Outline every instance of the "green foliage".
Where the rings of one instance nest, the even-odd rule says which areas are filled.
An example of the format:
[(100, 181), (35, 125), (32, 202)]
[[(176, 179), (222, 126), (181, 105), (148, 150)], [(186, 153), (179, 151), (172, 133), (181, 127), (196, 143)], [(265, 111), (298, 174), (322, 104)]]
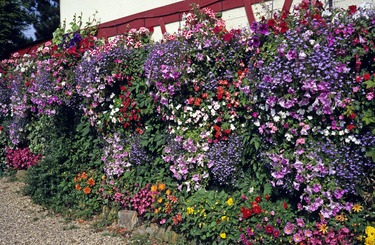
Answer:
[(37, 40), (51, 36), (54, 31), (59, 27), (60, 23), (60, 15), (59, 0), (53, 0), (51, 1), (47, 0), (31, 0), (31, 4), (32, 4), (35, 10), (35, 20), (33, 24), (35, 31), (36, 29), (35, 35)]
[[(51, 130), (46, 130), (44, 135), (48, 140), (45, 147), (38, 148), (38, 151), (42, 149), (44, 153), (44, 157), (39, 165), (29, 169), (26, 176), (26, 186), (23, 193), (30, 195), (34, 202), (40, 204), (52, 207), (56, 210), (59, 207), (68, 207), (79, 208), (80, 196), (71, 191), (75, 188), (74, 177), (83, 170), (94, 169), (99, 169), (101, 165), (101, 148), (95, 132), (90, 126), (89, 121), (84, 119), (77, 125), (80, 118), (74, 115), (73, 111), (63, 107), (54, 117), (42, 117), (40, 121), (34, 121), (30, 125), (40, 130), (47, 126)], [(34, 138), (30, 136), (31, 142), (34, 142), (34, 146), (40, 145)], [(94, 210), (98, 211), (101, 207), (95, 207)], [(93, 209), (90, 209), (90, 214), (92, 214)]]
[(32, 41), (32, 39), (25, 37), (25, 35), (21, 32), (26, 29), (28, 25), (32, 23), (33, 19), (32, 14), (28, 10), (28, 6), (27, 1), (23, 0), (1, 0), (0, 3), (0, 59), (8, 58), (9, 50), (13, 48), (27, 43)]

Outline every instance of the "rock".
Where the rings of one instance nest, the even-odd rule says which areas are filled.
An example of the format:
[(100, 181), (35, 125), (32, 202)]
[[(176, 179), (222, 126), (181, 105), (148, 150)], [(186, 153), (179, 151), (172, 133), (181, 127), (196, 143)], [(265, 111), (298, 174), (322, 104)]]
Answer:
[(109, 214), (111, 210), (110, 209), (108, 206), (103, 206), (102, 211), (102, 216), (103, 218), (107, 218), (107, 217)]
[(118, 224), (119, 226), (130, 230), (134, 228), (138, 221), (137, 212), (128, 210), (120, 210), (118, 213)]
[[(166, 231), (165, 229), (160, 227), (157, 231), (156, 233), (155, 231), (154, 237), (163, 241), (168, 242), (176, 243), (179, 237), (179, 235), (173, 231), (171, 231), (172, 227), (170, 226), (169, 226)], [(153, 225), (152, 223), (151, 227)]]
[(145, 225), (140, 226), (136, 228), (133, 232), (134, 234), (138, 234), (143, 236), (144, 235), (149, 234), (151, 237), (155, 237), (159, 230), (158, 226), (154, 224), (152, 224), (148, 227), (145, 227)]
[(148, 227), (147, 227), (145, 231), (151, 235), (154, 235), (158, 232), (159, 228), (156, 224), (152, 224)]
[(16, 176), (19, 181), (24, 182), (25, 178), (25, 174), (27, 173), (27, 170), (17, 170)]

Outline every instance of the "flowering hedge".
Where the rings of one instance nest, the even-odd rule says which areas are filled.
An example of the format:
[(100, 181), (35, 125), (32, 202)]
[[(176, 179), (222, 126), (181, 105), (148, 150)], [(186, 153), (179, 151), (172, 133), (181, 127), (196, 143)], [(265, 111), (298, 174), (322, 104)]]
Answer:
[[(77, 117), (87, 117), (95, 128), (104, 151), (101, 157), (103, 176), (101, 186), (93, 178), (81, 192), (82, 175), (75, 179), (76, 190), (86, 201), (100, 198), (105, 203), (115, 203), (122, 208), (133, 208), (150, 220), (164, 226), (171, 225), (193, 238), (206, 242), (227, 244), (240, 242), (244, 244), (300, 242), (307, 244), (353, 244), (353, 240), (363, 240), (369, 245), (373, 239), (364, 225), (373, 218), (371, 198), (375, 148), (375, 101), (374, 97), (375, 75), (371, 64), (375, 61), (375, 14), (368, 4), (341, 9), (323, 10), (319, 2), (304, 1), (290, 13), (276, 13), (251, 24), (249, 29), (228, 30), (225, 23), (212, 10), (195, 5), (191, 13), (184, 15), (186, 26), (177, 34), (166, 34), (161, 42), (150, 43), (153, 28), (133, 29), (107, 43), (95, 38), (93, 29), (78, 30), (73, 28), (70, 34), (55, 35), (54, 42), (48, 42), (32, 55), (15, 56), (0, 63), (1, 138), (4, 146), (17, 147), (28, 143), (24, 125), (30, 125), (42, 115), (55, 116), (61, 107), (70, 107)], [(90, 191), (94, 186), (98, 190), (94, 193)]]

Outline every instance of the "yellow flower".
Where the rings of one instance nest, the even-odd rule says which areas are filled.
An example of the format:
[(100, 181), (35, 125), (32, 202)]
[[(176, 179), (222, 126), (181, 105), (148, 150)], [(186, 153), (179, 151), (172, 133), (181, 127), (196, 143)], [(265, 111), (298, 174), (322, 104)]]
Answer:
[(362, 211), (363, 210), (363, 206), (358, 205), (360, 204), (356, 204), (354, 205), (353, 205), (352, 209), (357, 212)]
[(324, 234), (326, 234), (328, 229), (329, 228), (325, 225), (327, 224), (321, 224), (319, 227), (319, 231), (323, 233)]
[[(168, 195), (170, 195), (170, 190), (167, 190), (166, 193)], [(188, 200), (188, 202), (189, 202), (189, 201)]]
[(162, 191), (164, 190), (166, 186), (164, 186), (166, 185), (162, 183), (160, 184), (159, 185), (159, 190)]
[(371, 227), (372, 226), (367, 226), (367, 228), (365, 230), (366, 235), (369, 236), (375, 237), (375, 228)]
[(152, 193), (153, 192), (157, 191), (158, 187), (157, 185), (153, 185), (151, 188)]
[(223, 222), (226, 218), (227, 220), (228, 221), (229, 221), (229, 217), (225, 216), (221, 216), (223, 217), (221, 218)]
[(189, 207), (187, 209), (187, 214), (193, 214), (194, 213), (194, 209)]
[(163, 199), (160, 197), (158, 200), (159, 203), (161, 203)]
[(231, 197), (227, 202), (229, 206), (233, 204), (233, 199)]
[(226, 233), (220, 233), (220, 237), (224, 239), (226, 238)]
[(365, 245), (374, 245), (375, 244), (374, 241), (374, 237), (370, 236), (368, 237), (367, 237), (365, 241)]

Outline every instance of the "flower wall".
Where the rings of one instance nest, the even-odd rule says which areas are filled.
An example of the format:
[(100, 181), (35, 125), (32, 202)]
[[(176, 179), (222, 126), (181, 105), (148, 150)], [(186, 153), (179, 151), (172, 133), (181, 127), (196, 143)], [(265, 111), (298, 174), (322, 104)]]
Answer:
[(368, 4), (341, 9), (324, 10), (319, 2), (304, 2), (294, 8), (293, 13), (274, 13), (271, 18), (252, 23), (249, 29), (227, 30), (224, 22), (212, 10), (195, 5), (191, 13), (185, 15), (186, 25), (179, 33), (165, 35), (161, 42), (149, 43), (153, 28), (133, 29), (109, 42), (95, 39), (95, 28), (82, 30), (74, 29), (70, 34), (56, 35), (52, 43), (48, 42), (34, 54), (21, 57), (16, 55), (0, 64), (1, 141), (3, 146), (17, 149), (31, 144), (28, 137), (41, 117), (53, 117), (62, 113), (62, 108), (68, 108), (75, 121), (85, 117), (95, 131), (102, 150), (100, 172), (85, 169), (93, 176), (88, 183), (78, 184), (85, 179), (80, 174), (72, 186), (88, 200), (88, 194), (105, 203), (115, 203), (122, 208), (132, 208), (151, 221), (164, 226), (172, 225), (193, 239), (199, 238), (202, 242), (255, 244), (262, 243), (349, 244), (362, 239), (369, 244), (371, 239), (364, 237), (365, 224), (373, 218), (371, 198), (375, 148), (375, 101), (374, 96), (375, 13)]

